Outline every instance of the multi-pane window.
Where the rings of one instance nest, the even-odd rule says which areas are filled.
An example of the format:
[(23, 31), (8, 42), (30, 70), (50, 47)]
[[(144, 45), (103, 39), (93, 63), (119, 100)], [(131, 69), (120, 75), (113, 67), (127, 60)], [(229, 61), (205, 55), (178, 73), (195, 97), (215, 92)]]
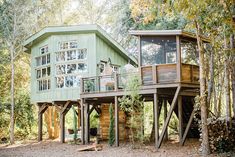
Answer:
[(51, 87), (50, 79), (51, 71), (50, 67), (43, 67), (45, 68), (40, 68), (36, 70), (37, 85), (38, 91), (42, 91), (49, 90)]
[(59, 45), (58, 52), (56, 52), (56, 63), (57, 61), (56, 68), (56, 87), (58, 88), (62, 88), (79, 87), (80, 82), (80, 78), (83, 73), (87, 72), (87, 61), (86, 63), (87, 55), (87, 50), (86, 48), (80, 49), (79, 50), (77, 41), (69, 41), (67, 42), (60, 42)]
[(42, 91), (49, 90), (51, 87), (50, 74), (51, 76), (51, 69), (49, 65), (47, 64), (50, 64), (50, 54), (48, 49), (48, 45), (42, 46), (44, 47), (39, 48), (39, 55), (40, 56), (36, 57), (36, 71), (37, 87), (38, 91)]
[(63, 42), (59, 42), (59, 48), (60, 50), (64, 50), (78, 48), (78, 44), (77, 41), (67, 41)]
[(64, 51), (56, 52), (56, 61), (59, 62), (67, 61), (76, 60), (83, 60), (87, 58), (87, 49), (75, 49), (77, 50), (72, 50)]
[(46, 46), (48, 45), (44, 46), (39, 49), (40, 54), (37, 58), (36, 56), (36, 66), (40, 66), (45, 65), (50, 63), (50, 54), (48, 52), (48, 46)]
[(145, 66), (145, 65), (164, 64), (172, 63), (176, 63), (176, 41), (175, 37), (171, 36), (167, 37), (155, 37), (147, 36), (141, 38), (141, 64)]
[(197, 50), (197, 46), (196, 41), (181, 40), (181, 55), (182, 63), (197, 65), (199, 65), (199, 54)]

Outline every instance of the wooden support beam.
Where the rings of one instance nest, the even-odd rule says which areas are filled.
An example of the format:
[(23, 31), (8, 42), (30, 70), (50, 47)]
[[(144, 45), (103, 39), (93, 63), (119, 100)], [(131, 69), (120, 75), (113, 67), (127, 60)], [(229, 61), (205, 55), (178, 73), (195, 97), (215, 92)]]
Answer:
[(85, 144), (89, 144), (89, 104), (85, 104), (85, 111), (84, 109), (85, 113), (84, 111), (85, 119)]
[(38, 114), (38, 141), (42, 141), (42, 135), (43, 121), (43, 114), (46, 110), (48, 107), (47, 103), (42, 104), (44, 105), (38, 105), (39, 109)]
[(81, 126), (81, 109), (79, 107), (78, 110), (75, 112), (77, 113), (77, 117), (78, 121), (77, 120), (78, 128), (82, 127)]
[(89, 110), (88, 114), (90, 115), (93, 111), (95, 108), (94, 104), (90, 110)]
[(101, 113), (101, 109), (97, 106), (99, 105), (95, 106), (95, 109), (99, 116)]
[(71, 106), (70, 102), (71, 103), (70, 99), (69, 101), (67, 101), (61, 110), (61, 114), (66, 114), (68, 112), (68, 108), (72, 107)]
[(65, 142), (65, 116), (62, 112), (60, 115), (60, 142), (63, 143)]
[(160, 147), (162, 143), (163, 138), (169, 123), (171, 117), (176, 104), (177, 99), (181, 88), (181, 86), (179, 85), (176, 90), (171, 106), (167, 116), (166, 122), (164, 123), (162, 131), (157, 145), (157, 148), (161, 148)]
[(118, 102), (118, 98), (119, 97), (115, 96), (115, 144), (118, 148), (119, 144), (119, 109)]
[(182, 142), (183, 132), (183, 118), (182, 103), (182, 96), (179, 95), (178, 98), (178, 113), (179, 127), (178, 125), (179, 129), (178, 128), (179, 131), (179, 142), (181, 143)]
[(117, 91), (118, 89), (118, 76), (116, 71), (114, 74), (114, 79), (115, 83), (114, 86), (114, 90)]
[[(167, 114), (167, 100), (163, 100), (163, 103), (164, 107), (163, 105), (164, 109), (164, 124), (166, 122)], [(169, 140), (168, 139), (168, 129), (167, 127), (166, 132), (164, 138), (165, 141)]]
[(43, 118), (43, 114), (42, 113), (38, 113), (38, 142), (42, 141), (42, 130)]
[(190, 118), (187, 125), (184, 133), (183, 136), (182, 140), (180, 144), (183, 145), (184, 145), (186, 138), (187, 135), (193, 120), (195, 112), (194, 108), (190, 116)]
[(81, 143), (84, 144), (85, 144), (84, 137), (84, 99), (81, 99)]
[(42, 104), (44, 105), (39, 106), (39, 113), (42, 113), (43, 114), (46, 110), (48, 107), (47, 103)]
[(157, 82), (157, 70), (156, 65), (153, 65), (152, 67), (152, 71), (153, 83), (156, 84)]
[(181, 60), (181, 47), (180, 40), (180, 36), (177, 35), (176, 37), (176, 41), (177, 53), (177, 81), (180, 82), (181, 82), (182, 73), (182, 69), (181, 65), (182, 67)]
[(159, 111), (158, 98), (158, 97), (157, 93), (154, 93), (154, 121), (155, 135), (155, 145), (157, 149), (159, 147), (157, 147), (159, 135), (159, 115), (158, 117), (159, 113), (158, 115)]
[(60, 142), (63, 143), (65, 142), (65, 116), (70, 108), (71, 108), (71, 102), (70, 100), (66, 102), (61, 109), (60, 116)]

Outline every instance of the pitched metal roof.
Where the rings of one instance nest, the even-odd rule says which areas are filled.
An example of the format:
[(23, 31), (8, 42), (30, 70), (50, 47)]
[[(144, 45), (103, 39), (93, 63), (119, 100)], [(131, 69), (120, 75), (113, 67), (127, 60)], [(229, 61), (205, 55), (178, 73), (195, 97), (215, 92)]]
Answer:
[(36, 43), (46, 38), (51, 35), (64, 34), (70, 34), (89, 33), (94, 33), (96, 34), (106, 42), (113, 48), (117, 51), (125, 58), (130, 60), (131, 62), (136, 64), (136, 60), (133, 58), (129, 57), (127, 51), (117, 42), (107, 33), (99, 26), (95, 24), (86, 24), (82, 25), (66, 26), (51, 26), (43, 28), (43, 29), (27, 38), (24, 43), (23, 45), (26, 49), (26, 51), (30, 48)]

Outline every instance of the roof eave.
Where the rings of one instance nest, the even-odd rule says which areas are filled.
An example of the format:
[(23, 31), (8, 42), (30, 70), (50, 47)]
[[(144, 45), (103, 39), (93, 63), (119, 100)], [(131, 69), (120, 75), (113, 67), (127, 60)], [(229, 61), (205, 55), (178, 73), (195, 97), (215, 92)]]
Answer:
[[(192, 33), (181, 30), (133, 30), (129, 31), (130, 36), (131, 35), (138, 36), (178, 36), (176, 35), (188, 37), (196, 39), (196, 35)], [(204, 42), (208, 42), (208, 43), (210, 42), (209, 38), (205, 37), (202, 37), (202, 39)]]

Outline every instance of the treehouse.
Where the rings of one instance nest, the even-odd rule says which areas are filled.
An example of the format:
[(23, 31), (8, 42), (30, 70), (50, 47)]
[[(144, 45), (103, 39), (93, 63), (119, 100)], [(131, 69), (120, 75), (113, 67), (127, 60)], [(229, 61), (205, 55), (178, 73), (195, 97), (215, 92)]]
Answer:
[[(39, 135), (38, 139), (42, 141), (42, 116), (49, 106), (55, 105), (60, 112), (61, 136), (61, 141), (64, 142), (64, 120), (66, 114), (71, 107), (71, 105), (77, 105), (79, 109), (77, 113), (80, 117), (80, 79), (83, 77), (89, 77), (103, 74), (108, 65), (110, 73), (119, 71), (122, 66), (128, 63), (135, 64), (135, 61), (128, 57), (127, 52), (101, 28), (96, 25), (80, 25), (76, 26), (65, 26), (47, 27), (31, 36), (25, 41), (24, 46), (27, 52), (31, 54), (31, 104), (37, 104), (39, 108)], [(106, 88), (112, 88), (112, 85), (108, 86)], [(90, 85), (94, 82), (90, 81)]]
[[(128, 80), (128, 76), (132, 75), (139, 76), (141, 80), (141, 87), (138, 92), (146, 102), (149, 101), (153, 102), (154, 118), (155, 145), (158, 149), (161, 145), (164, 137), (167, 137), (168, 125), (173, 113), (175, 113), (179, 122), (178, 130), (179, 138), (179, 142), (183, 145), (187, 136), (195, 137), (199, 135), (197, 122), (194, 119), (194, 97), (199, 94), (199, 54), (197, 50), (197, 42), (195, 34), (178, 30), (147, 30), (141, 31), (130, 31), (130, 34), (134, 36), (138, 39), (138, 71), (136, 72), (133, 70), (126, 73), (113, 73), (112, 75), (88, 77), (81, 78), (81, 101), (82, 123), (82, 134), (81, 138), (83, 143), (89, 143), (89, 116), (91, 111), (95, 108), (101, 110), (101, 130), (107, 130), (108, 121), (103, 124), (102, 123), (102, 117), (108, 117), (107, 107), (103, 104), (113, 103), (115, 110), (115, 143), (117, 147), (119, 144), (119, 138), (123, 139), (124, 135), (123, 135), (127, 130), (123, 127), (123, 123), (125, 116), (119, 108), (118, 98), (128, 94), (128, 91), (124, 90), (125, 85)], [(159, 121), (159, 117), (163, 109), (165, 121), (162, 128), (160, 130)], [(203, 43), (209, 43), (208, 39), (202, 37)], [(105, 88), (107, 83), (110, 83), (110, 88)]]

